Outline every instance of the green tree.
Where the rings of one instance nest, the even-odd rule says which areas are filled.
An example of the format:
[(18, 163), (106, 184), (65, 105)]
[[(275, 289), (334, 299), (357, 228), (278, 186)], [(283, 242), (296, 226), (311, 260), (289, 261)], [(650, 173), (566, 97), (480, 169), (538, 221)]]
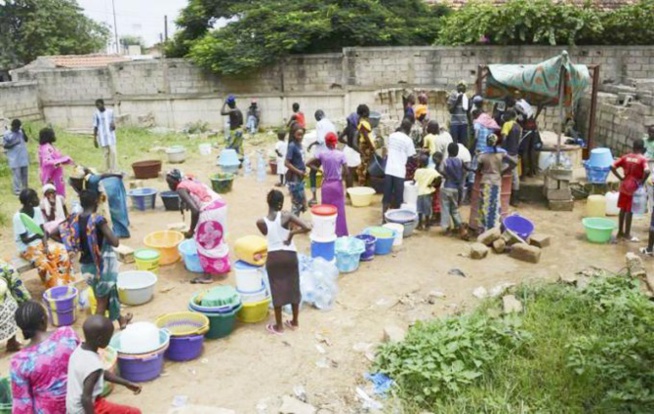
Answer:
[(107, 27), (87, 17), (83, 13), (76, 0), (7, 0), (0, 3), (0, 69), (6, 70), (22, 66), (30, 62), (39, 56), (51, 55), (82, 54), (97, 52), (106, 46), (110, 33)]
[(122, 35), (119, 40), (121, 45), (128, 46), (141, 46), (141, 48), (145, 48), (146, 47), (144, 39), (142, 37), (133, 35)]
[[(429, 45), (435, 40), (440, 17), (449, 10), (444, 7), (430, 7), (421, 0), (272, 0), (241, 1), (219, 0), (192, 0), (177, 22), (182, 29), (168, 47), (168, 56), (186, 56), (199, 65), (221, 74), (233, 74), (245, 72), (273, 63), (288, 54), (340, 51), (343, 47), (360, 46), (412, 46)], [(218, 18), (233, 19), (226, 26), (218, 29), (212, 29)]]

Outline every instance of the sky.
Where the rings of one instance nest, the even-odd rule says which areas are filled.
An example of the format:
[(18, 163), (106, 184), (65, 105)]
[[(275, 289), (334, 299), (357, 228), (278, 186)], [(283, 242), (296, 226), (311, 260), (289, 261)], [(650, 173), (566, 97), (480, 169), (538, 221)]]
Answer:
[[(115, 4), (118, 36), (127, 35), (135, 35), (143, 38), (147, 46), (157, 43), (164, 31), (164, 15), (168, 16), (169, 38), (176, 29), (174, 22), (179, 14), (180, 10), (186, 6), (188, 0), (113, 0)], [(79, 4), (84, 10), (86, 15), (97, 21), (104, 22), (112, 29), (112, 48), (113, 46), (113, 21), (112, 0), (77, 0)]]

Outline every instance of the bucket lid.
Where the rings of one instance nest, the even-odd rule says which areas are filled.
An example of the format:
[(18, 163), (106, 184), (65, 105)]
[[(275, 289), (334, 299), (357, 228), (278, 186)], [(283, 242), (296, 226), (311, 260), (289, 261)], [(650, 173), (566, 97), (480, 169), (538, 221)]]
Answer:
[(160, 254), (157, 250), (149, 249), (139, 249), (141, 250), (137, 250), (134, 254), (134, 257), (141, 260), (155, 260), (159, 258), (160, 258)]
[(230, 286), (218, 286), (199, 293), (196, 298), (196, 302), (201, 302), (200, 305), (208, 307), (236, 306), (240, 301), (240, 296), (234, 287)]
[(315, 206), (311, 208), (311, 213), (315, 215), (322, 216), (330, 216), (335, 215), (337, 214), (337, 210), (336, 206), (327, 204), (321, 204)]

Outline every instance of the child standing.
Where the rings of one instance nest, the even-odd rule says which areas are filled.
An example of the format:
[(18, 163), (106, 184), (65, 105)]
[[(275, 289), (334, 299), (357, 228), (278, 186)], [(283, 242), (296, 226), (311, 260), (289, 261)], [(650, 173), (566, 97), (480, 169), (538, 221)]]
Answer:
[(277, 164), (277, 173), (279, 176), (280, 181), (275, 185), (278, 187), (284, 186), (284, 179), (287, 169), (285, 165), (285, 161), (288, 148), (288, 144), (285, 140), (286, 135), (286, 131), (282, 129), (277, 131), (278, 141), (275, 147), (275, 151), (277, 158), (276, 162)]
[[(463, 161), (458, 157), (459, 145), (455, 143), (450, 143), (447, 148), (448, 152), (448, 158), (440, 164), (439, 173), (445, 177), (445, 183), (440, 193), (441, 201), (441, 226), (444, 230), (446, 235), (454, 232), (459, 233), (464, 236), (461, 217), (458, 210), (459, 194), (464, 184), (465, 172)], [(450, 227), (450, 219), (452, 222), (452, 227)]]
[(291, 117), (287, 125), (290, 128), (293, 123), (297, 123), (299, 127), (304, 128), (302, 129), (306, 128), (306, 121), (304, 113), (300, 111), (300, 106), (298, 102), (292, 104), (293, 115)]
[(414, 175), (414, 181), (417, 185), (418, 189), (417, 210), (419, 217), (418, 230), (428, 229), (430, 226), (430, 221), (433, 210), (433, 196), (435, 189), (440, 183), (440, 174), (434, 169), (428, 167), (428, 157), (422, 154), (419, 158), (419, 166)]
[[(632, 211), (633, 197), (638, 188), (644, 184), (650, 173), (647, 162), (647, 158), (643, 155), (646, 151), (643, 139), (636, 139), (633, 143), (632, 153), (623, 156), (614, 163), (611, 168), (612, 173), (621, 181), (620, 186), (620, 192), (618, 200), (618, 207), (620, 208), (619, 219), (619, 229), (617, 237), (632, 241), (639, 241), (635, 238), (631, 237), (631, 226), (633, 214)], [(622, 168), (623, 172), (623, 177), (618, 173), (617, 168)]]
[[(267, 216), (257, 221), (257, 226), (261, 233), (267, 237), (268, 252), (266, 264), (275, 316), (275, 324), (269, 324), (266, 329), (272, 334), (281, 335), (286, 327), (292, 330), (299, 328), (298, 314), (301, 297), (299, 281), (298, 254), (293, 241), (293, 235), (307, 233), (311, 230), (308, 225), (291, 213), (281, 211), (283, 207), (284, 197), (280, 191), (273, 190), (268, 193), (267, 202), (269, 210)], [(282, 307), (289, 304), (292, 308), (293, 319), (282, 324)]]
[(131, 414), (141, 414), (140, 409), (111, 403), (100, 396), (104, 386), (104, 381), (122, 385), (137, 394), (141, 393), (141, 386), (130, 382), (108, 371), (105, 371), (103, 362), (98, 354), (98, 349), (103, 349), (107, 347), (113, 334), (114, 328), (112, 322), (102, 315), (92, 315), (86, 319), (83, 325), (85, 340), (71, 355), (68, 367), (68, 376), (66, 402), (66, 414), (110, 413)]
[(65, 185), (63, 175), (63, 169), (62, 165), (72, 163), (71, 157), (63, 156), (53, 145), (56, 140), (55, 131), (50, 128), (43, 128), (39, 134), (39, 151), (40, 177), (42, 185), (51, 183), (55, 186), (56, 194), (65, 198)]
[(3, 146), (7, 153), (8, 164), (12, 172), (12, 177), (13, 191), (15, 195), (19, 195), (22, 189), (28, 189), (28, 170), (29, 160), (27, 146), (28, 138), (23, 129), (20, 119), (14, 119), (11, 124), (11, 129), (5, 132), (3, 139)]
[(306, 168), (302, 153), (302, 142), (305, 130), (302, 128), (295, 128), (293, 135), (289, 139), (288, 150), (286, 156), (285, 165), (288, 170), (287, 175), (287, 183), (292, 199), (292, 213), (298, 216), (307, 209), (307, 203), (304, 184), (304, 180), (306, 173)]

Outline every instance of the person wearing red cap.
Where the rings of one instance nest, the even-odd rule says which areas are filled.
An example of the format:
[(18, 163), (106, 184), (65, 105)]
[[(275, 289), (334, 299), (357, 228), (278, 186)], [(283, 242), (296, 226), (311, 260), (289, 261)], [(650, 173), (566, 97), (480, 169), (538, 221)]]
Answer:
[(336, 235), (339, 237), (348, 235), (347, 225), (345, 211), (345, 194), (343, 186), (343, 177), (350, 181), (350, 175), (344, 153), (336, 148), (338, 137), (334, 132), (328, 132), (325, 137), (326, 150), (316, 154), (316, 158), (310, 160), (306, 165), (313, 170), (316, 170), (322, 166), (323, 172), (323, 181), (321, 189), (321, 193), (322, 203), (336, 206), (337, 210)]

